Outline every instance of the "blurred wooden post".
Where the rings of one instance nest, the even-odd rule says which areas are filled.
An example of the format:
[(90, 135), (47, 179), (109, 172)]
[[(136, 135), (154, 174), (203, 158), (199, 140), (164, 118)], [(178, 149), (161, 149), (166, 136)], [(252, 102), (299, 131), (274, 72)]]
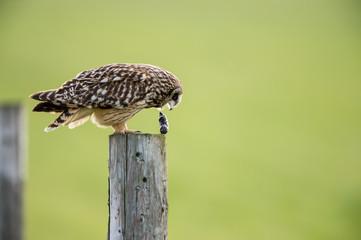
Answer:
[(23, 172), (24, 168), (23, 163), (24, 132), (22, 108), (20, 105), (14, 104), (10, 104), (8, 105), (0, 105), (0, 240), (21, 240), (23, 236), (23, 216), (22, 212), (23, 208)]
[(165, 151), (165, 137), (161, 135), (141, 134), (134, 133), (130, 134), (116, 134), (110, 136), (109, 180), (109, 207), (108, 240), (168, 240), (167, 223), (168, 212), (167, 193), (167, 171)]

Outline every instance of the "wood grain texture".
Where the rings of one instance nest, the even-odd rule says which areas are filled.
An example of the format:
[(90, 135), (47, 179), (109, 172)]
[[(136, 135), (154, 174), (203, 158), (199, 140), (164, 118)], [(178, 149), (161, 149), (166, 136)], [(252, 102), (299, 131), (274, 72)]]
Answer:
[(135, 133), (133, 134), (122, 134), (110, 136), (109, 180), (109, 220), (108, 239), (113, 240), (163, 240), (168, 239), (167, 226), (168, 209), (167, 194), (167, 171), (165, 149), (165, 137), (161, 135), (139, 134)]
[(13, 104), (15, 105), (1, 105), (0, 108), (0, 240), (21, 240), (23, 236), (22, 228), (23, 228), (23, 218), (22, 214), (23, 206), (23, 187), (24, 165), (23, 160), (24, 134), (23, 113), (21, 106)]

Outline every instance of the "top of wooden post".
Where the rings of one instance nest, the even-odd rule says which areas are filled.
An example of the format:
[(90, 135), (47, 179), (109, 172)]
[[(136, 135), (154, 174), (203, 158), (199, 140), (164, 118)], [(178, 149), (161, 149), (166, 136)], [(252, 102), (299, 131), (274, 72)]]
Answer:
[(141, 136), (146, 137), (146, 136), (150, 137), (165, 138), (165, 135), (163, 134), (154, 134), (150, 133), (136, 132), (129, 132), (124, 134), (118, 133), (114, 133), (108, 136), (110, 136), (110, 137), (127, 136), (135, 135), (136, 136)]

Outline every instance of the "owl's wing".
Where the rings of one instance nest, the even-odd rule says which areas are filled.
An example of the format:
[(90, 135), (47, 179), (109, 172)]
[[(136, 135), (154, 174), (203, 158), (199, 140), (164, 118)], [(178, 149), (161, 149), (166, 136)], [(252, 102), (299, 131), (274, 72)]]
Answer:
[(142, 99), (144, 99), (146, 95), (144, 85), (140, 81), (136, 81), (128, 76), (127, 78), (126, 78), (108, 76), (101, 79), (77, 78), (69, 81), (53, 92), (50, 96), (52, 102), (71, 107), (103, 108), (123, 108), (133, 104), (139, 105)]
[(158, 74), (164, 73), (159, 70), (154, 70), (148, 66), (142, 65), (120, 64), (110, 64), (102, 67), (81, 72), (73, 79), (64, 83), (59, 89), (36, 93), (30, 97), (34, 99), (42, 101), (54, 103), (56, 105), (63, 105), (69, 107), (105, 108), (124, 108), (129, 106), (144, 107), (158, 106), (160, 104), (154, 101), (156, 93), (150, 90), (156, 80), (160, 80)]

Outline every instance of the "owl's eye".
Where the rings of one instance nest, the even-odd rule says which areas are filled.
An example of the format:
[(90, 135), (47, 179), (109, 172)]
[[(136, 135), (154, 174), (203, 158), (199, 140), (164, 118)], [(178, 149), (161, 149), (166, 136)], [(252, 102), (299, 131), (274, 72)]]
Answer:
[(176, 93), (172, 96), (172, 100), (175, 101), (179, 100), (178, 99), (179, 95), (180, 94)]

